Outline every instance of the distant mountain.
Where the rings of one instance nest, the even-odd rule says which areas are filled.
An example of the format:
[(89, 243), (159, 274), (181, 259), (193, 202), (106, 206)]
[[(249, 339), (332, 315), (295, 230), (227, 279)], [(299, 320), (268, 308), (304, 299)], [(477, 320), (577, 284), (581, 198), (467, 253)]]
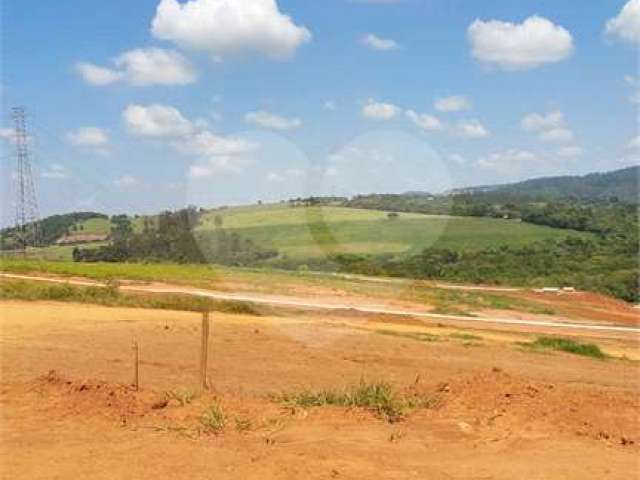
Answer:
[(560, 198), (573, 197), (589, 199), (594, 199), (616, 197), (621, 200), (630, 201), (638, 201), (640, 170), (639, 165), (614, 171), (602, 173), (593, 173), (582, 176), (571, 176), (543, 177), (510, 184), (482, 186), (471, 187), (452, 190), (451, 194), (471, 194), (492, 192), (522, 196), (552, 198)]

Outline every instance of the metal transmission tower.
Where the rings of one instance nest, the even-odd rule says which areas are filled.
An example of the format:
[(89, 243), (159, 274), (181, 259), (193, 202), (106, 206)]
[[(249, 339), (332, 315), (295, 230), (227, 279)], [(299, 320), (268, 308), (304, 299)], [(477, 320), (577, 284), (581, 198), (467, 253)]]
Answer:
[(16, 208), (16, 239), (20, 249), (25, 250), (27, 246), (38, 246), (40, 242), (39, 217), (38, 206), (29, 150), (29, 138), (26, 127), (26, 116), (24, 108), (16, 107), (11, 110), (15, 128), (14, 137), (16, 160), (15, 182)]

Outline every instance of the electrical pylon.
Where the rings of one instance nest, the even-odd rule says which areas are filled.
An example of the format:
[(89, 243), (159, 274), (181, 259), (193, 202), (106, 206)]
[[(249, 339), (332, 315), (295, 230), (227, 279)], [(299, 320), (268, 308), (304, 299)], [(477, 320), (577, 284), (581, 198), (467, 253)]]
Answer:
[(11, 109), (15, 128), (14, 137), (16, 160), (15, 183), (16, 206), (15, 231), (18, 248), (25, 251), (28, 246), (40, 246), (40, 236), (39, 215), (35, 184), (33, 176), (29, 146), (30, 139), (27, 133), (25, 108), (21, 107), (15, 107)]

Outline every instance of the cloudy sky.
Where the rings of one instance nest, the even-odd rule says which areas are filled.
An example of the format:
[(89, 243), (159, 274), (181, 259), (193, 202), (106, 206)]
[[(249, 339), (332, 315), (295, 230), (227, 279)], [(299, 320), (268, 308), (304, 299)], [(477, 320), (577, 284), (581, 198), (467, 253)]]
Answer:
[[(275, 200), (300, 195), (444, 190), (456, 186), (505, 182), (536, 176), (611, 170), (635, 163), (640, 146), (636, 123), (640, 92), (637, 49), (640, 42), (640, 0), (517, 0), (179, 0), (70, 0), (63, 2), (35, 0), (3, 0), (1, 121), (3, 172), (10, 172), (12, 156), (11, 106), (24, 105), (28, 112), (42, 213), (83, 210), (151, 212), (192, 203), (205, 206)], [(9, 175), (4, 175), (5, 216), (11, 216)]]

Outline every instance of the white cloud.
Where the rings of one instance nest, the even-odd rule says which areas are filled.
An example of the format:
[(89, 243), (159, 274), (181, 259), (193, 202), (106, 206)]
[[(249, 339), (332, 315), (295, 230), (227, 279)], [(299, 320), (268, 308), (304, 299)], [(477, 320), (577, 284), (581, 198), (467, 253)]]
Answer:
[(256, 145), (241, 138), (216, 134), (208, 129), (208, 123), (200, 120), (192, 121), (186, 118), (180, 111), (173, 107), (159, 104), (153, 104), (148, 106), (136, 105), (129, 105), (123, 113), (123, 119), (129, 131), (134, 135), (164, 141), (166, 145), (184, 155), (196, 157), (198, 163), (191, 166), (188, 173), (191, 178), (199, 178), (212, 176), (219, 172), (238, 172), (244, 169), (251, 161), (245, 156), (255, 149)]
[(566, 158), (576, 158), (581, 156), (584, 154), (584, 150), (580, 147), (576, 146), (566, 146), (568, 147), (563, 147), (558, 150), (557, 153), (558, 156)]
[(337, 109), (337, 104), (335, 101), (331, 100), (326, 100), (323, 105), (323, 109), (333, 111)]
[(131, 84), (136, 86), (159, 85), (186, 85), (196, 81), (197, 75), (194, 68), (185, 56), (175, 51), (155, 48), (131, 50), (122, 54), (114, 60), (115, 65), (123, 70), (127, 79)]
[(630, 87), (634, 89), (633, 93), (629, 97), (629, 101), (633, 104), (640, 105), (640, 82), (637, 77), (630, 75), (625, 75), (624, 78), (625, 83)]
[(229, 172), (234, 173), (239, 173), (243, 171), (245, 167), (251, 163), (249, 159), (245, 157), (240, 157), (232, 155), (218, 155), (207, 158), (203, 158), (199, 164), (194, 164), (189, 167), (188, 176), (193, 179), (206, 178), (215, 176), (216, 174)]
[(569, 129), (564, 127), (560, 127), (544, 131), (539, 134), (539, 140), (546, 142), (560, 142), (558, 143), (567, 142), (573, 140), (574, 136), (573, 132)]
[(250, 112), (245, 115), (245, 121), (248, 123), (271, 129), (280, 130), (289, 130), (298, 128), (302, 126), (302, 121), (297, 118), (291, 118), (291, 119), (276, 115), (262, 110)]
[(638, 135), (630, 140), (627, 146), (628, 146), (628, 148), (636, 149), (640, 149), (640, 135)]
[(418, 127), (425, 131), (436, 131), (444, 129), (444, 124), (436, 117), (432, 115), (426, 114), (419, 114), (412, 110), (408, 110), (406, 113), (407, 117)]
[(271, 182), (282, 182), (286, 179), (283, 176), (273, 172), (272, 172), (267, 175), (267, 180)]
[(7, 141), (7, 142), (14, 143), (16, 142), (16, 136), (15, 129), (11, 128), (0, 128), (0, 138)]
[(122, 72), (88, 63), (77, 63), (75, 67), (77, 71), (88, 84), (95, 86), (105, 86), (116, 82), (120, 80), (124, 77), (124, 73)]
[(146, 106), (132, 104), (127, 106), (123, 113), (123, 117), (128, 130), (134, 135), (146, 137), (178, 137), (186, 135), (193, 131), (193, 124), (181, 114), (178, 110), (173, 107), (157, 104)]
[(106, 147), (109, 143), (109, 136), (107, 131), (97, 127), (83, 127), (67, 133), (66, 138), (67, 142), (72, 145), (78, 147)]
[(511, 167), (536, 161), (538, 158), (534, 153), (527, 151), (516, 149), (510, 149), (503, 152), (494, 153), (487, 156), (480, 157), (478, 160), (478, 165), (484, 168), (492, 169), (496, 168), (500, 169), (506, 167)]
[(466, 96), (455, 95), (436, 99), (434, 104), (434, 108), (439, 111), (446, 112), (455, 112), (464, 110), (468, 110), (472, 108), (472, 102)]
[(534, 132), (538, 132), (560, 127), (565, 124), (564, 115), (561, 111), (554, 111), (547, 114), (532, 113), (525, 115), (521, 121), (521, 126), (525, 131)]
[(556, 110), (547, 114), (531, 113), (524, 116), (521, 121), (521, 125), (524, 130), (529, 132), (538, 133), (539, 140), (546, 142), (566, 142), (571, 141), (574, 137), (573, 131), (567, 127), (564, 115), (561, 111)]
[(183, 48), (210, 53), (212, 58), (248, 54), (260, 54), (275, 60), (283, 60), (292, 57), (298, 47), (311, 40), (311, 33), (304, 27), (296, 25), (290, 17), (280, 12), (276, 0), (190, 0), (183, 4), (175, 0), (161, 0), (152, 23), (152, 34), (157, 38), (171, 41)]
[(466, 159), (461, 155), (456, 153), (452, 153), (447, 155), (447, 159), (459, 165), (462, 165), (466, 163)]
[(630, 0), (623, 7), (616, 17), (612, 18), (606, 22), (605, 29), (607, 34), (616, 36), (623, 40), (635, 43), (640, 43), (640, 0)]
[(560, 61), (568, 57), (573, 52), (573, 40), (571, 35), (567, 30), (543, 17), (531, 16), (522, 23), (517, 24), (495, 20), (484, 21), (477, 19), (469, 27), (467, 32), (472, 49), (472, 55), (482, 62), (498, 66), (507, 70), (521, 70), (533, 68), (541, 65)]
[(55, 163), (57, 164), (51, 164), (48, 169), (42, 172), (41, 175), (43, 178), (61, 180), (59, 179), (64, 179), (68, 177), (69, 173), (63, 165)]
[(139, 181), (134, 177), (130, 175), (127, 174), (117, 179), (113, 182), (115, 186), (122, 188), (134, 187), (135, 186), (139, 185)]
[(481, 123), (477, 120), (466, 120), (458, 123), (457, 128), (457, 133), (461, 136), (468, 138), (476, 139), (488, 137), (490, 134), (489, 130)]
[(362, 109), (362, 114), (365, 118), (379, 120), (389, 120), (395, 117), (400, 112), (400, 108), (398, 106), (388, 103), (377, 102), (373, 99), (369, 99)]
[[(172, 145), (182, 153), (187, 154), (196, 155), (202, 157), (213, 157), (238, 155), (247, 153), (253, 149), (255, 146), (240, 138), (229, 137), (215, 134), (207, 130), (197, 132), (193, 133), (173, 142)], [(228, 164), (228, 160), (226, 157), (219, 166)]]
[(399, 44), (391, 39), (387, 39), (376, 36), (375, 34), (370, 33), (363, 35), (360, 39), (360, 43), (365, 46), (371, 49), (378, 51), (388, 51), (395, 50), (399, 48)]
[(165, 85), (185, 85), (197, 81), (197, 75), (194, 68), (186, 57), (178, 52), (159, 48), (150, 48), (146, 49), (137, 49), (125, 52), (112, 60), (115, 70), (87, 63), (80, 63), (76, 65), (76, 69), (89, 84), (96, 86), (104, 86), (120, 81), (125, 81), (131, 85), (136, 86)]

